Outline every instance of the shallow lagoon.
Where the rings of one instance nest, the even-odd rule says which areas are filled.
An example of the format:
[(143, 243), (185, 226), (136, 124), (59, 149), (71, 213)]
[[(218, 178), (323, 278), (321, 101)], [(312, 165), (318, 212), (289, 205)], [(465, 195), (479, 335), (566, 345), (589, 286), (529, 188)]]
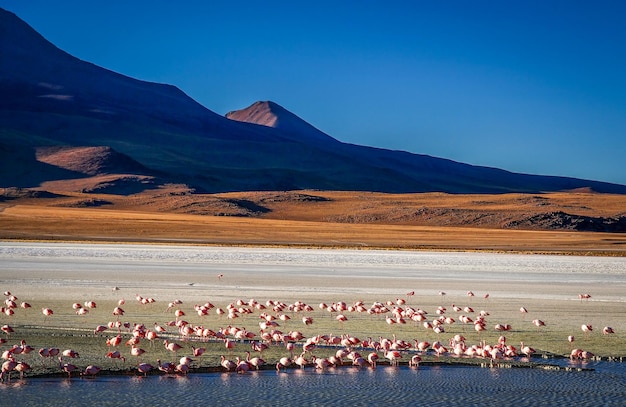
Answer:
[(497, 368), (424, 366), (417, 368), (380, 366), (375, 369), (339, 368), (322, 371), (293, 369), (285, 372), (263, 371), (241, 375), (233, 373), (213, 374), (192, 374), (187, 377), (163, 376), (106, 377), (102, 376), (92, 379), (31, 379), (0, 385), (0, 397), (3, 405), (20, 406), (34, 406), (57, 405), (76, 406), (89, 404), (106, 406), (135, 405), (351, 405), (427, 405), (431, 406), (504, 405), (526, 406), (585, 405), (623, 406), (626, 399), (626, 370), (624, 364), (615, 362), (592, 362), (586, 367), (594, 367), (594, 371), (574, 372), (519, 368)]

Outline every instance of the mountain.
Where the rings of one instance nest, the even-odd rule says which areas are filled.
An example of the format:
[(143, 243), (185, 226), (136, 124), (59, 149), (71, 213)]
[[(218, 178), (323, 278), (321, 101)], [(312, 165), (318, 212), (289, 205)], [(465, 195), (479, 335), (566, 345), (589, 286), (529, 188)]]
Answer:
[[(571, 178), (518, 174), (499, 169), (470, 165), (430, 156), (343, 143), (324, 133), (274, 102), (257, 102), (247, 108), (221, 116), (202, 106), (176, 87), (133, 79), (78, 59), (57, 48), (12, 13), (0, 8), (0, 164), (0, 187), (38, 187), (42, 182), (105, 174), (126, 174), (130, 172), (152, 176), (157, 183), (174, 182), (188, 184), (200, 192), (291, 190), (303, 189), (399, 192), (499, 193), (553, 191), (586, 188), (599, 192), (626, 194), (626, 186)], [(89, 157), (80, 159), (81, 153)]]

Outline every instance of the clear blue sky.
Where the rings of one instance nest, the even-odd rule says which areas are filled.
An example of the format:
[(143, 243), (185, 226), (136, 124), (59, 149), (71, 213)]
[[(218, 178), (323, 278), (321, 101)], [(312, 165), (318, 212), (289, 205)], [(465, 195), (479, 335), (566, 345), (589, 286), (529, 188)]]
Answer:
[(626, 184), (626, 1), (551, 1), (547, 0), (511, 1), (295, 1), (96, 1), (0, 0), (0, 6), (17, 14), (58, 47), (82, 59), (138, 79), (173, 84), (211, 110), (221, 114), (244, 107), (258, 100), (273, 100), (335, 138), (345, 142), (432, 155), (472, 164), (497, 167), (517, 172), (570, 176)]

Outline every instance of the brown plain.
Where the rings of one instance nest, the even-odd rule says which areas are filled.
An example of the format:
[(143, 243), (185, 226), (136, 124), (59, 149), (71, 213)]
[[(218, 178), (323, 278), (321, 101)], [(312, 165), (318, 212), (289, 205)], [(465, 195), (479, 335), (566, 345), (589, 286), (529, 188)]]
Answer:
[(621, 233), (582, 232), (573, 230), (546, 229), (545, 225), (525, 225), (525, 229), (506, 228), (511, 222), (547, 212), (564, 212), (568, 214), (595, 217), (622, 217), (626, 211), (626, 196), (593, 193), (585, 191), (542, 194), (462, 195), (436, 193), (410, 194), (389, 194), (362, 192), (301, 191), (293, 192), (246, 192), (215, 194), (193, 194), (185, 186), (172, 185), (129, 195), (120, 195), (73, 192), (94, 182), (92, 177), (89, 184), (69, 186), (63, 182), (43, 184), (42, 189), (59, 195), (51, 198), (30, 198), (26, 196), (0, 201), (0, 239), (102, 241), (235, 245), (260, 245), (445, 250), (476, 250), (622, 256), (626, 255), (626, 235)]

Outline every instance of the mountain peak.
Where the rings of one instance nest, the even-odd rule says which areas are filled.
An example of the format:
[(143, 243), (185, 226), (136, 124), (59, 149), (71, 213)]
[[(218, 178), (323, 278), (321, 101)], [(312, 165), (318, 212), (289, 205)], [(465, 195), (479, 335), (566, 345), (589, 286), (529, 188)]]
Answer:
[(305, 122), (281, 106), (271, 101), (258, 101), (244, 109), (228, 112), (225, 116), (232, 120), (251, 123), (276, 128), (282, 128), (291, 126), (299, 122), (305, 123)]
[(296, 115), (274, 102), (270, 101), (257, 101), (246, 108), (229, 112), (226, 115), (227, 118), (235, 121), (251, 123), (272, 128), (279, 129), (284, 132), (289, 133), (312, 140), (337, 141), (316, 128)]

